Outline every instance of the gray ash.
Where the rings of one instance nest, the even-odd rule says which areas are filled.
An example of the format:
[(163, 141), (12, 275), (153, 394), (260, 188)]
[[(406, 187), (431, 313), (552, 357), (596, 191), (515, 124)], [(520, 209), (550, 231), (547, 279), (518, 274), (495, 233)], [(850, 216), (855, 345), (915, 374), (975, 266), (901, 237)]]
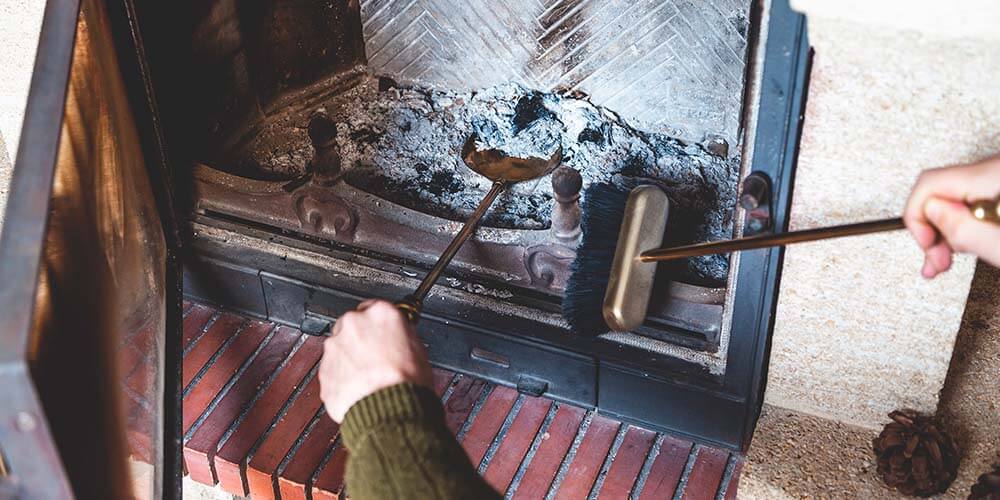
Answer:
[[(492, 183), (467, 168), (458, 155), (465, 140), (472, 133), (478, 134), (480, 146), (503, 149), (508, 155), (546, 157), (561, 143), (565, 165), (578, 169), (584, 180), (584, 189), (591, 182), (610, 182), (625, 188), (644, 183), (658, 184), (669, 194), (672, 204), (667, 240), (673, 245), (727, 238), (732, 235), (731, 212), (735, 203), (740, 158), (721, 159), (706, 152), (701, 146), (684, 144), (665, 135), (637, 131), (611, 111), (583, 99), (535, 91), (510, 83), (471, 93), (382, 86), (372, 79), (326, 103), (327, 111), (338, 124), (337, 139), (350, 184), (407, 207), (452, 220), (463, 220), (473, 211)], [(483, 221), (487, 226), (523, 229), (541, 229), (549, 227), (553, 193), (548, 177), (515, 185), (499, 199)], [(674, 270), (684, 281), (713, 286), (725, 283), (728, 265), (727, 256), (709, 256), (688, 260)]]

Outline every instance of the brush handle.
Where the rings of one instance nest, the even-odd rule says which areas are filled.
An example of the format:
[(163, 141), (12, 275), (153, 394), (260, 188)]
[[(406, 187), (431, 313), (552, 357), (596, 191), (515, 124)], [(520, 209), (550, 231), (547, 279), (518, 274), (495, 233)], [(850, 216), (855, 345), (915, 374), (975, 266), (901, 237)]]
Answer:
[(456, 236), (445, 250), (432, 269), (425, 277), (415, 291), (395, 304), (405, 315), (412, 325), (417, 323), (421, 313), (423, 300), (447, 266), (463, 245), (474, 233), (481, 219), (496, 199), (507, 187), (507, 183), (503, 181), (496, 181), (490, 190)]
[(642, 253), (639, 258), (642, 262), (664, 261), (699, 256), (733, 252), (734, 251), (764, 248), (802, 242), (822, 240), (840, 237), (889, 231), (901, 229), (905, 227), (901, 218), (894, 218), (859, 223), (774, 234), (769, 234), (722, 241), (702, 243), (670, 248), (661, 248), (647, 251)]
[[(798, 243), (897, 230), (905, 227), (902, 218), (892, 218), (851, 224), (756, 236), (730, 240), (702, 243), (670, 248), (662, 248), (646, 251), (639, 256), (639, 260), (644, 262), (665, 261), (697, 256), (725, 253), (736, 251), (771, 247)], [(993, 200), (981, 200), (970, 203), (969, 209), (974, 217), (983, 221), (1000, 224), (1000, 198)]]

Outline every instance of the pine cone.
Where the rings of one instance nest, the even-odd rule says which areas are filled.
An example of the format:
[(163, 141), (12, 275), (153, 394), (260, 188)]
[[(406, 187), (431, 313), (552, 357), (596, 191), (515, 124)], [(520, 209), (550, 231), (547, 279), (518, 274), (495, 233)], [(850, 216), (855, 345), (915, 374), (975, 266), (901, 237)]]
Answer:
[(1000, 500), (1000, 464), (995, 464), (992, 471), (982, 474), (978, 479), (977, 483), (972, 486), (968, 500)]
[(921, 415), (912, 410), (899, 410), (888, 414), (892, 420), (873, 441), (873, 448), (877, 458), (878, 465), (877, 470), (887, 485), (897, 489), (905, 495), (926, 497), (944, 492), (956, 477), (959, 455), (957, 447), (937, 418)]

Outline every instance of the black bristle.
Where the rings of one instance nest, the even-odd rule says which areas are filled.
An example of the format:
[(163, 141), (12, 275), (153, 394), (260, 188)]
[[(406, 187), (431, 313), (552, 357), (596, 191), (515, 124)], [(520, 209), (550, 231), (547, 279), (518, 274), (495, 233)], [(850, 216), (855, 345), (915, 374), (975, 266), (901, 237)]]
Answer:
[(602, 307), (621, 226), (629, 193), (621, 188), (605, 183), (591, 185), (585, 190), (581, 207), (581, 219), (582, 239), (571, 267), (563, 301), (563, 315), (574, 333), (583, 336), (594, 337), (610, 330), (603, 318)]

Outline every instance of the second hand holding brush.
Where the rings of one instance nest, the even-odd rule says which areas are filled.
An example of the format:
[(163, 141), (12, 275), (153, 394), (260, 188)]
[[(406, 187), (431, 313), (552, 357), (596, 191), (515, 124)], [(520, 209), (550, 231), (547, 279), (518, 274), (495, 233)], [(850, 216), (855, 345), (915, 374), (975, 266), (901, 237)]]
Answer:
[[(796, 243), (904, 229), (903, 219), (896, 218), (712, 242), (669, 248), (658, 248), (665, 232), (669, 210), (669, 200), (661, 189), (653, 185), (639, 186), (628, 193), (610, 184), (597, 184), (588, 188), (584, 196), (582, 223), (583, 237), (572, 266), (563, 302), (563, 315), (575, 333), (593, 337), (609, 331), (630, 331), (639, 327), (645, 319), (654, 281), (657, 262), (682, 258), (786, 245)], [(1000, 199), (975, 201), (968, 208), (977, 219), (1000, 224)]]

